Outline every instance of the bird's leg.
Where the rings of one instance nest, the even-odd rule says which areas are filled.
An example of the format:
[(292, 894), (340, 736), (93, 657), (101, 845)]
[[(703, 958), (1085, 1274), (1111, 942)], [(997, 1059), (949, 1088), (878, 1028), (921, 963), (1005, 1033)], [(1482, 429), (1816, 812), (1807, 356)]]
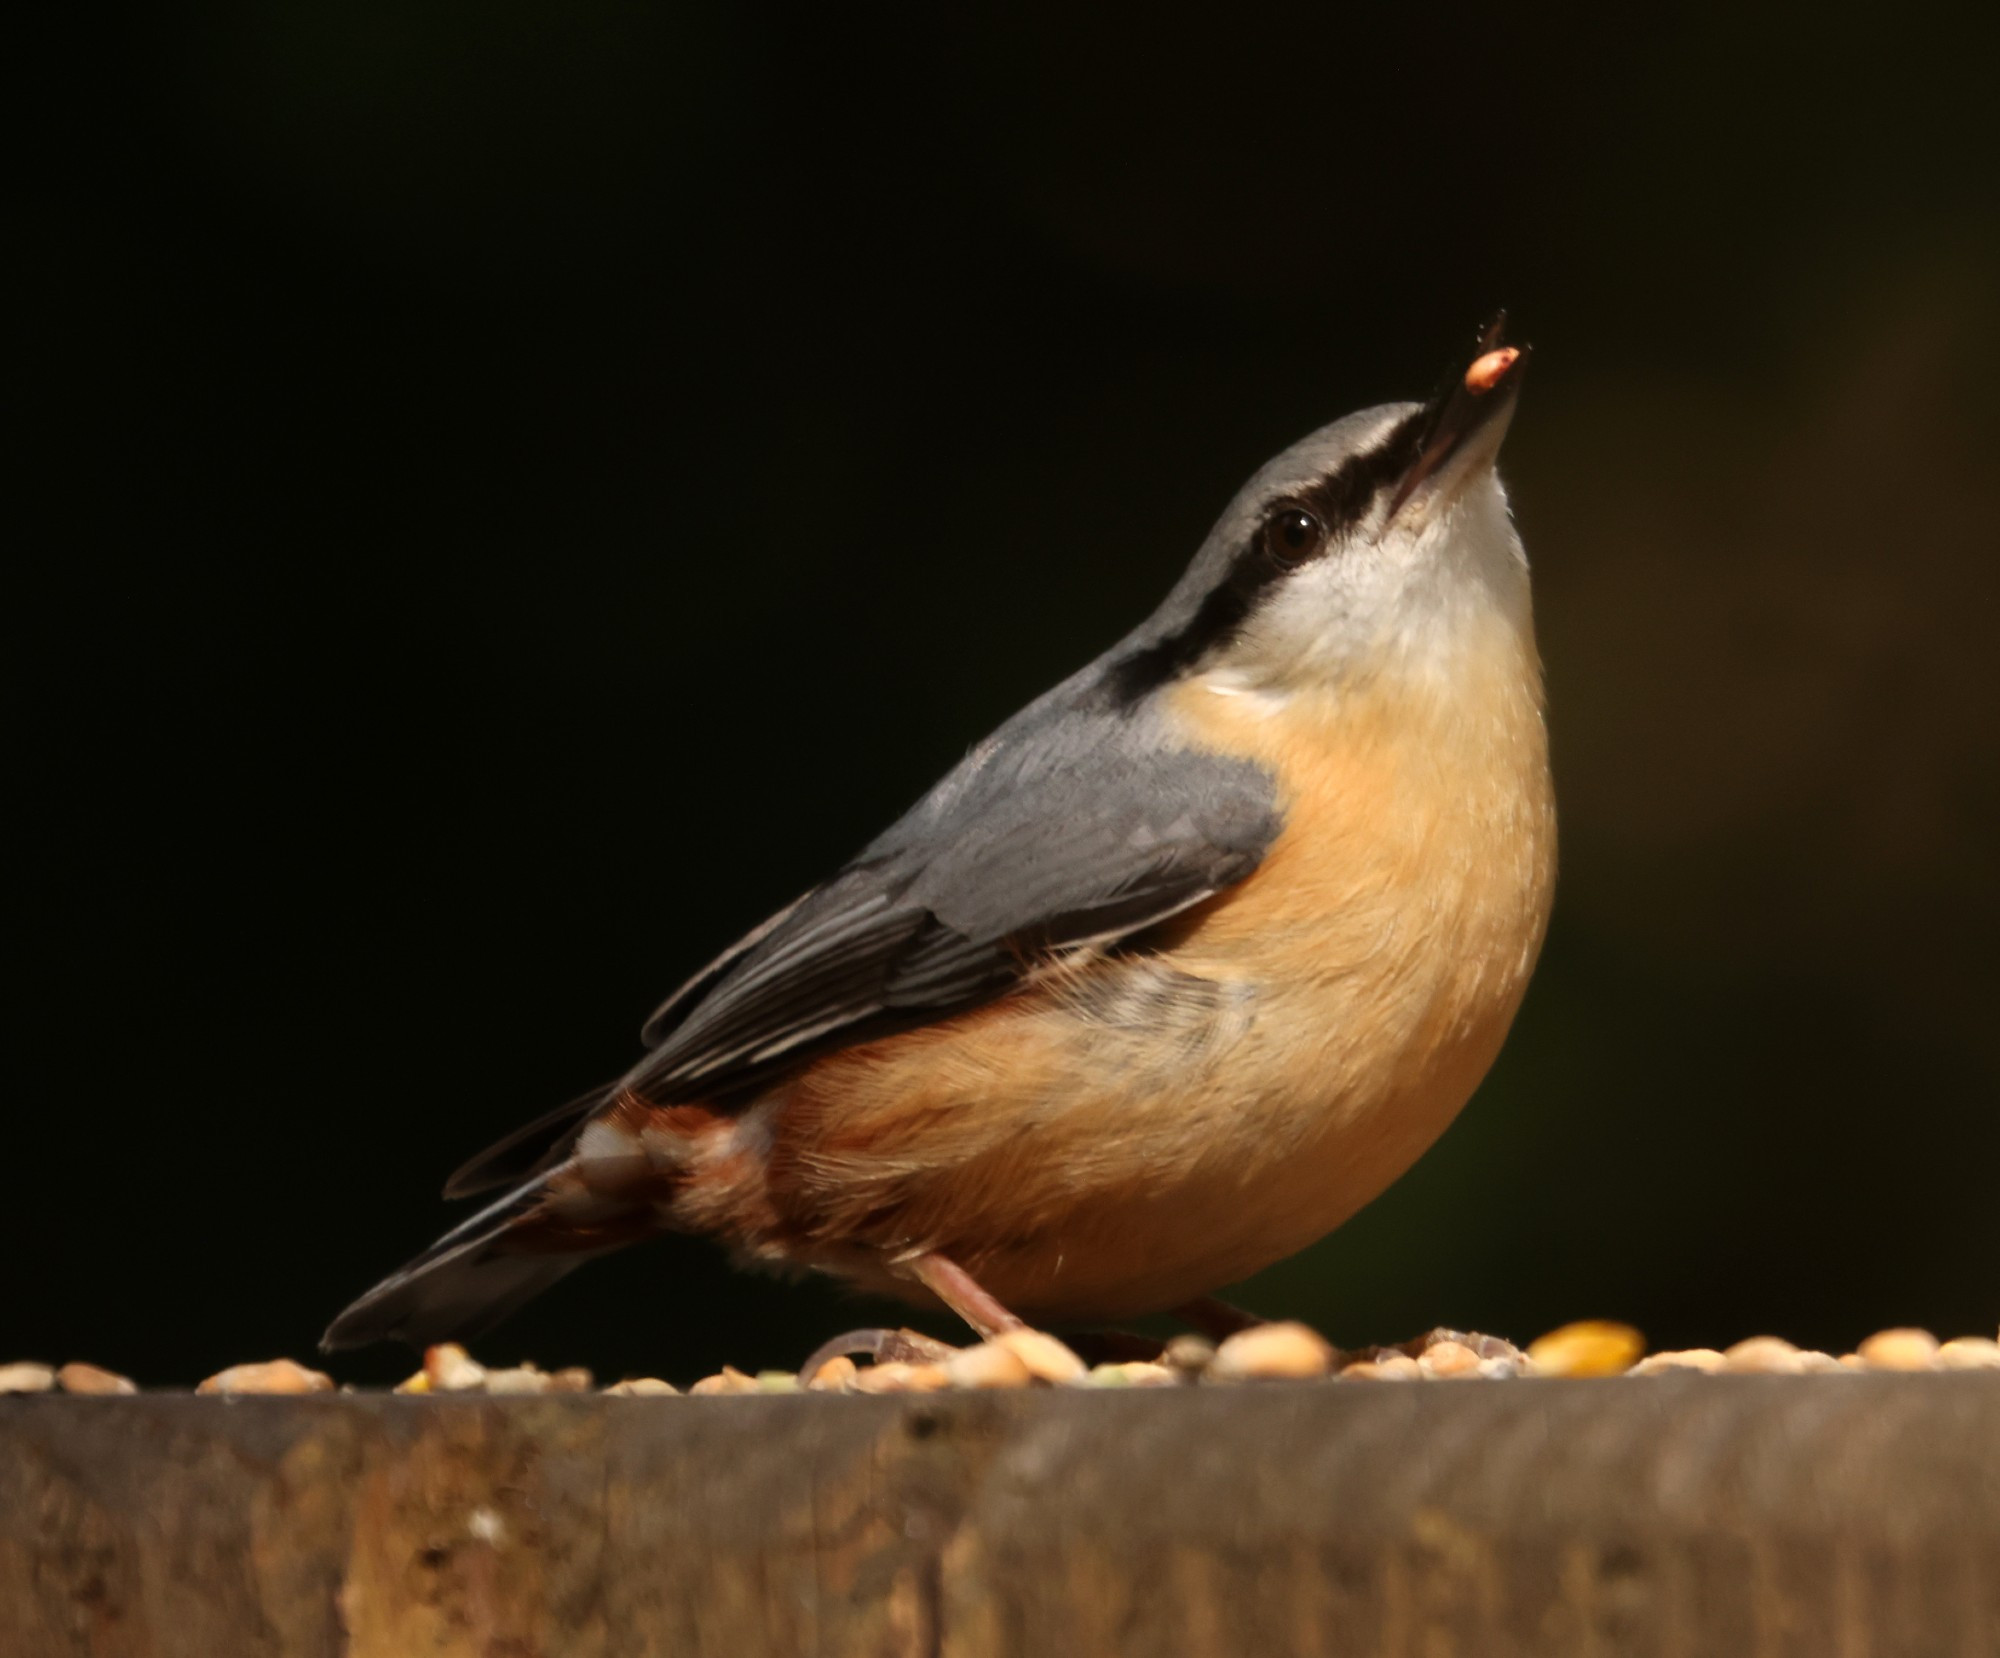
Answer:
[(1005, 1332), (1027, 1328), (1025, 1321), (1010, 1312), (984, 1289), (962, 1268), (945, 1256), (934, 1252), (918, 1256), (909, 1263), (909, 1270), (926, 1288), (977, 1332), (983, 1340)]
[[(960, 1267), (942, 1255), (930, 1252), (907, 1262), (905, 1269), (984, 1339), (1011, 1330), (1027, 1328), (1025, 1322), (1007, 1310)], [(878, 1364), (893, 1362), (937, 1363), (957, 1350), (948, 1344), (909, 1329), (870, 1328), (851, 1331), (823, 1343), (801, 1367), (800, 1380), (808, 1384), (826, 1363), (837, 1356), (865, 1355)]]
[(1213, 1340), (1218, 1341), (1267, 1321), (1257, 1315), (1216, 1297), (1200, 1297), (1172, 1308), (1171, 1315)]

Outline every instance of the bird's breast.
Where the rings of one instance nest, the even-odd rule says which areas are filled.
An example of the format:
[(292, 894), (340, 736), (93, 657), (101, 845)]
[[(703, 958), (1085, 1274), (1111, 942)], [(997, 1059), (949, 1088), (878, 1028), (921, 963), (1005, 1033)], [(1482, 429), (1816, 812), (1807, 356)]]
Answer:
[(1198, 680), (1177, 694), (1175, 712), (1194, 740), (1265, 764), (1275, 780), (1284, 817), (1281, 832), (1252, 876), (1187, 919), (1163, 954), (1176, 968), (1199, 977), (1249, 980), (1286, 1011), (1278, 1020), (1295, 1066), (1338, 1078), (1343, 1099), (1360, 1106), (1376, 1095), (1401, 1093), (1464, 1046), (1497, 1048), (1539, 950), (1554, 890), (1555, 821), (1538, 674), (1530, 644), (1498, 624), (1459, 660), (1449, 683), (1387, 675), (1345, 692), (1300, 694), (1281, 703), (1219, 694)]
[(1279, 703), (1183, 686), (1170, 709), (1191, 742), (1255, 760), (1273, 772), (1284, 811), (1282, 831), (1249, 879), (1161, 929), (1136, 953), (1069, 960), (985, 1009), (820, 1060), (759, 1107), (772, 1252), (837, 1265), (879, 1251), (943, 1249), (1004, 1301), (1051, 1315), (1117, 1316), (1159, 1307), (1237, 1279), (1323, 1235), (1376, 1195), (1443, 1131), (1492, 1061), (1522, 995), (1546, 922), (1553, 882), (1554, 826), (1538, 687), (1528, 654), (1469, 662), (1451, 687), (1391, 685)]
[(1252, 986), (1258, 1019), (1235, 1051), (1229, 1077), (1238, 1132), (1258, 1138), (1265, 1225), (1297, 1248), (1335, 1226), (1385, 1188), (1447, 1127), (1495, 1058), (1527, 985), (1545, 930), (1555, 883), (1555, 817), (1533, 647), (1506, 629), (1461, 661), (1450, 685), (1383, 680), (1341, 696), (1303, 696), (1278, 705), (1187, 687), (1177, 707), (1189, 730), (1221, 750), (1258, 757), (1274, 774), (1285, 814), (1282, 832), (1252, 877), (1190, 918), (1161, 959), (1193, 977)]

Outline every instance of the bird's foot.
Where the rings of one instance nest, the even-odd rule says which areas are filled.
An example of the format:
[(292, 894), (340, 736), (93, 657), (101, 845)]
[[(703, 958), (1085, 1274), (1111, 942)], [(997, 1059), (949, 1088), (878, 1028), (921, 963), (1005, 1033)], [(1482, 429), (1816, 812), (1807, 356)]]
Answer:
[(866, 1356), (875, 1364), (898, 1362), (926, 1364), (938, 1363), (958, 1350), (946, 1343), (910, 1329), (866, 1328), (848, 1332), (824, 1342), (808, 1359), (798, 1372), (801, 1384), (809, 1384), (829, 1361), (838, 1357)]
[[(1006, 1332), (1027, 1329), (1027, 1324), (996, 1300), (969, 1273), (948, 1258), (934, 1252), (915, 1256), (902, 1264), (902, 1270), (914, 1278), (985, 1340)], [(960, 1349), (910, 1329), (877, 1329), (854, 1330), (827, 1342), (814, 1352), (800, 1371), (801, 1382), (809, 1385), (824, 1364), (835, 1357), (865, 1355), (877, 1365), (898, 1362), (934, 1365)]]

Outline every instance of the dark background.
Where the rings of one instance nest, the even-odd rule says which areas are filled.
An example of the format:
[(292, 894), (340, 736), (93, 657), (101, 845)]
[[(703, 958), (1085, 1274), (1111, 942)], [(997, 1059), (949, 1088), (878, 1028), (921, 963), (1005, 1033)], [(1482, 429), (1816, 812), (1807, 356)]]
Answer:
[[(19, 172), (12, 384), (29, 428), (10, 495), (8, 1188), (0, 1199), (0, 1356), (88, 1357), (163, 1384), (278, 1351), (304, 1356), (331, 1313), (447, 1223), (437, 1185), (464, 1154), (630, 1061), (639, 1020), (683, 975), (855, 849), (990, 725), (1149, 610), (1249, 469), (1310, 427), (1367, 403), (1421, 394), (1497, 302), (1538, 350), (1505, 465), (1536, 572), (1564, 824), (1563, 885), (1544, 963), (1506, 1054), (1463, 1120), (1405, 1181), (1339, 1235), (1240, 1292), (1357, 1343), (1450, 1323), (1526, 1335), (1577, 1315), (1623, 1316), (1673, 1345), (1772, 1331), (1837, 1349), (1891, 1321), (1990, 1332), (2000, 1314), (1995, 931), (2000, 918), (1999, 220), (1989, 139), (1994, 12), (1767, 8), (1704, 25), (1657, 10), (1611, 22), (1374, 6), (1092, 18), (1064, 5), (1006, 14), (348, 0), (201, 10), (51, 59)], [(480, 1348), (489, 1357), (668, 1373), (784, 1363), (867, 1312), (833, 1294), (734, 1275), (705, 1245), (674, 1241), (587, 1269)], [(342, 1378), (386, 1379), (409, 1361), (389, 1351), (341, 1359)]]

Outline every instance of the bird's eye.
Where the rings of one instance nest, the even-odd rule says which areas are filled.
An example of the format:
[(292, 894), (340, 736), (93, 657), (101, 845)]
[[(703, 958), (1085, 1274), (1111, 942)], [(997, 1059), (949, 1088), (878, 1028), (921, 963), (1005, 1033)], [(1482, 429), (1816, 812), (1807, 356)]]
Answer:
[(1279, 508), (1266, 521), (1263, 532), (1265, 550), (1282, 565), (1297, 565), (1313, 557), (1321, 551), (1326, 539), (1326, 529), (1321, 519), (1297, 505)]

